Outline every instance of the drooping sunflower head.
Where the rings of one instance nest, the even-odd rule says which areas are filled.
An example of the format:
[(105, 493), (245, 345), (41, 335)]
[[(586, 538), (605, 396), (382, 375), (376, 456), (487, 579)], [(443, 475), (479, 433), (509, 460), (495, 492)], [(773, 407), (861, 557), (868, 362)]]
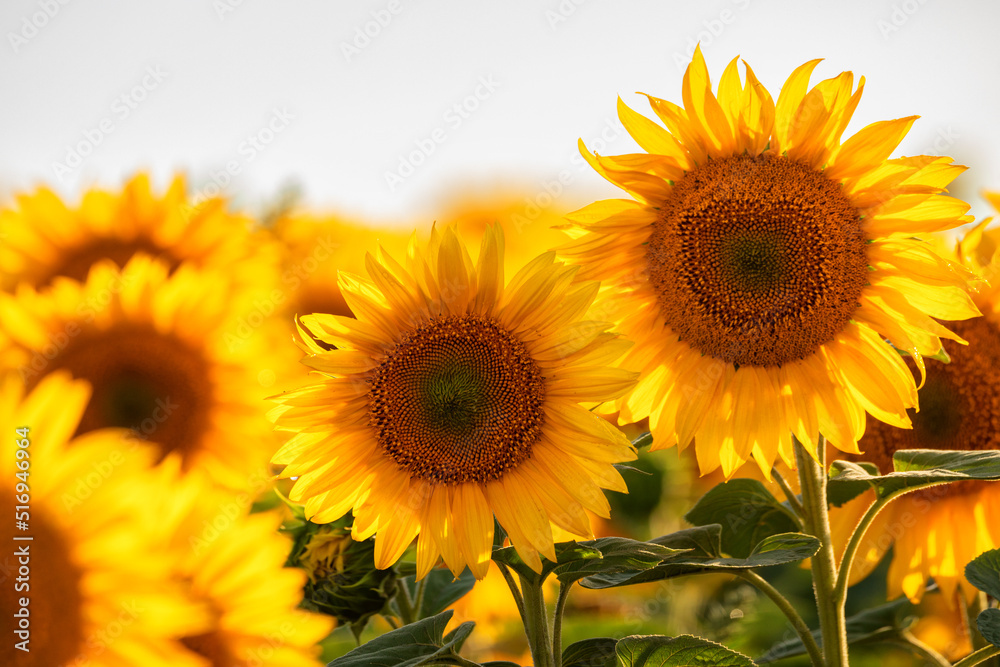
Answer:
[(225, 199), (217, 196), (189, 198), (184, 177), (176, 177), (162, 197), (154, 194), (147, 174), (138, 174), (127, 183), (121, 192), (94, 189), (87, 192), (77, 208), (68, 207), (52, 190), (45, 188), (18, 196), (14, 207), (0, 211), (0, 234), (6, 240), (0, 249), (0, 287), (8, 289), (21, 282), (40, 288), (47, 287), (57, 275), (84, 281), (93, 265), (107, 258), (123, 267), (137, 252), (160, 258), (172, 271), (185, 261), (204, 268), (225, 269), (230, 275), (251, 285), (259, 285), (263, 271), (274, 271), (277, 254), (272, 244), (261, 235), (252, 232), (250, 218), (227, 212)]
[[(73, 438), (91, 392), (86, 382), (72, 380), (66, 372), (48, 374), (27, 394), (18, 376), (7, 373), (0, 382), (0, 427), (4, 435), (0, 500), (12, 511), (17, 504), (30, 508), (7, 520), (0, 532), (10, 556), (5, 562), (14, 574), (21, 565), (28, 573), (16, 588), (13, 574), (9, 574), (0, 594), (6, 618), (3, 625), (7, 639), (0, 648), (1, 664), (34, 667), (83, 664), (101, 667), (128, 664), (189, 666), (175, 640), (204, 621), (198, 607), (169, 584), (170, 560), (153, 548), (154, 536), (165, 537), (158, 523), (143, 522), (138, 509), (145, 503), (156, 504), (166, 498), (168, 489), (156, 485), (148, 467), (155, 453), (120, 430), (104, 429)], [(28, 629), (18, 638), (15, 612), (23, 608), (28, 619)]]
[(938, 353), (941, 337), (959, 338), (931, 318), (961, 320), (978, 314), (965, 289), (971, 273), (941, 258), (920, 236), (969, 222), (966, 204), (940, 193), (964, 168), (938, 157), (888, 158), (916, 117), (873, 123), (845, 141), (840, 140), (862, 95), (863, 78), (855, 90), (851, 72), (807, 87), (816, 60), (795, 69), (775, 102), (747, 65), (743, 82), (734, 58), (714, 92), (701, 53), (697, 50), (682, 83), (683, 106), (646, 96), (662, 126), (619, 103), (619, 118), (646, 153), (608, 157), (582, 152), (596, 170), (636, 199), (599, 201), (571, 215), (578, 239), (560, 248), (563, 255), (582, 265), (581, 277), (608, 280), (610, 298), (602, 306), (638, 344), (623, 362), (644, 370), (637, 388), (620, 402), (626, 421), (650, 416), (655, 448), (694, 443), (702, 473), (721, 467), (728, 476), (752, 456), (767, 474), (778, 455), (792, 465), (792, 435), (814, 451), (820, 433), (842, 451), (856, 451), (867, 413), (900, 428), (910, 426), (905, 410), (916, 405), (916, 383), (892, 345), (911, 354), (923, 373), (923, 356)]
[(294, 544), (288, 560), (289, 564), (303, 569), (308, 576), (302, 606), (334, 616), (339, 622), (347, 624), (364, 623), (368, 618), (382, 611), (397, 590), (397, 576), (393, 568), (375, 569), (373, 540), (357, 541), (351, 537), (352, 516), (348, 515), (337, 521), (327, 524), (316, 524), (306, 520), (297, 513), (295, 519), (287, 523), (285, 529), (293, 538)]
[(273, 446), (261, 402), (269, 392), (258, 379), (260, 368), (280, 368), (285, 361), (267, 345), (266, 327), (278, 325), (277, 319), (260, 321), (252, 328), (233, 282), (219, 271), (200, 270), (187, 263), (170, 272), (169, 264), (140, 254), (120, 269), (108, 259), (93, 266), (85, 283), (58, 277), (50, 288), (39, 291), (22, 284), (15, 294), (0, 294), (0, 329), (11, 343), (1, 354), (28, 387), (34, 386), (46, 373), (60, 368), (92, 383), (93, 397), (79, 424), (80, 434), (104, 427), (130, 428), (135, 437), (158, 444), (162, 458), (173, 451), (181, 453), (185, 468), (205, 467), (220, 484), (243, 489), (268, 476), (267, 455)]
[[(864, 436), (859, 443), (862, 452), (850, 458), (876, 463), (882, 473), (893, 472), (893, 453), (906, 449), (969, 450), (1000, 450), (1000, 317), (1000, 290), (980, 280), (972, 297), (986, 316), (948, 324), (968, 345), (948, 343), (943, 358), (926, 362), (926, 379), (919, 391), (920, 411), (908, 410), (912, 429), (900, 429), (870, 418)], [(893, 545), (893, 557), (888, 576), (889, 595), (893, 597), (902, 593), (915, 600), (920, 598), (929, 579), (933, 578), (950, 602), (959, 587), (970, 601), (978, 592), (964, 577), (964, 566), (981, 552), (1000, 547), (1000, 485), (993, 482), (963, 481), (916, 491), (894, 502), (890, 510), (873, 524), (861, 553), (861, 563), (851, 571), (854, 581), (866, 576)], [(989, 275), (995, 269), (996, 231), (980, 225), (966, 234), (953, 254), (979, 275)], [(844, 546), (871, 497), (830, 512), (835, 542)], [(916, 370), (912, 357), (907, 363)]]
[(600, 488), (625, 489), (613, 463), (635, 457), (627, 440), (610, 425), (578, 404), (615, 399), (634, 384), (635, 375), (607, 365), (629, 346), (602, 323), (581, 321), (599, 286), (575, 280), (576, 269), (556, 262), (551, 251), (534, 259), (505, 284), (502, 230), (488, 228), (475, 266), (453, 228), (433, 232), (425, 248), (411, 247), (406, 268), (384, 253), (365, 258), (369, 279), (341, 273), (341, 290), (357, 319), (317, 313), (301, 319), (318, 340), (302, 332), (309, 354), (302, 362), (320, 373), (323, 383), (279, 396), (273, 416), (279, 428), (297, 432), (272, 460), (285, 466), (282, 477), (298, 476), (290, 498), (304, 501), (307, 518), (326, 523), (354, 510), (353, 534), (358, 540), (376, 535), (375, 562), (381, 569), (394, 563), (418, 533), (418, 573), (423, 577), (441, 555), (456, 576), (468, 564), (479, 579), (486, 575), (496, 517), (525, 561), (540, 568), (539, 552), (554, 559), (553, 530), (580, 536), (591, 534), (586, 509), (607, 517), (608, 504)]

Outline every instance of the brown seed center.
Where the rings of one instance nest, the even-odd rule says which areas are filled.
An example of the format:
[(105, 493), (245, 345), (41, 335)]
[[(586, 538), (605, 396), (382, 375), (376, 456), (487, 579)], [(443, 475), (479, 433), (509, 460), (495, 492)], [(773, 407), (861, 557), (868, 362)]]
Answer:
[(837, 184), (819, 172), (788, 159), (764, 154), (756, 156), (739, 156), (707, 161), (675, 184), (653, 227), (647, 250), (647, 269), (668, 327), (682, 340), (707, 355), (738, 365), (775, 366), (805, 358), (832, 339), (848, 323), (857, 308), (861, 291), (868, 281), (868, 263), (859, 214)]
[(229, 643), (219, 630), (214, 630), (206, 633), (194, 636), (183, 637), (180, 641), (189, 650), (209, 660), (212, 667), (227, 667), (238, 664), (238, 658), (230, 652)]
[[(976, 450), (1000, 450), (1000, 327), (985, 318), (971, 320), (947, 323), (949, 327), (969, 342), (968, 346), (953, 345), (949, 347), (951, 362), (946, 364), (931, 360), (927, 361), (927, 380), (919, 395), (919, 412), (908, 410), (913, 424), (913, 429), (900, 429), (871, 418), (867, 422), (866, 432), (859, 445), (864, 454), (850, 458), (876, 463), (883, 474), (893, 471), (892, 456), (895, 451), (903, 449)], [(948, 484), (916, 492), (937, 498), (969, 493), (990, 482), (969, 481)], [(910, 361), (911, 371), (916, 366)]]
[(492, 481), (528, 458), (542, 430), (544, 389), (541, 372), (521, 341), (491, 319), (474, 316), (439, 318), (409, 333), (372, 374), (369, 396), (370, 421), (385, 452), (412, 476), (446, 484)]
[(131, 428), (137, 437), (158, 444), (164, 457), (172, 451), (182, 452), (186, 467), (190, 462), (190, 456), (202, 446), (204, 435), (209, 430), (212, 405), (212, 382), (206, 361), (201, 353), (177, 338), (160, 333), (151, 327), (127, 325), (100, 332), (84, 332), (70, 339), (66, 347), (51, 362), (51, 369), (68, 369), (74, 377), (88, 380), (93, 385), (93, 395), (77, 429), (79, 434), (106, 427)]
[(63, 257), (56, 264), (37, 280), (37, 286), (41, 287), (49, 285), (56, 276), (68, 277), (81, 282), (85, 282), (92, 266), (102, 260), (111, 259), (120, 267), (124, 267), (131, 258), (138, 253), (144, 253), (167, 262), (172, 272), (180, 262), (166, 250), (155, 244), (151, 239), (143, 238), (128, 240), (109, 238), (101, 238), (82, 246), (66, 250)]
[[(83, 597), (81, 593), (82, 573), (69, 557), (71, 551), (61, 529), (42, 508), (31, 507), (28, 531), (16, 531), (14, 518), (4, 522), (6, 528), (0, 531), (7, 552), (2, 559), (6, 567), (3, 584), (0, 588), (0, 606), (4, 611), (5, 640), (0, 647), (0, 664), (9, 665), (46, 666), (67, 664), (85, 650)], [(28, 599), (30, 641), (27, 653), (14, 647), (21, 639), (13, 632), (20, 629), (20, 619), (14, 616), (22, 597)], [(17, 505), (12, 486), (0, 491), (2, 506), (11, 510)], [(18, 555), (20, 550), (26, 547), (28, 552), (25, 556)], [(32, 540), (13, 540), (30, 535)]]

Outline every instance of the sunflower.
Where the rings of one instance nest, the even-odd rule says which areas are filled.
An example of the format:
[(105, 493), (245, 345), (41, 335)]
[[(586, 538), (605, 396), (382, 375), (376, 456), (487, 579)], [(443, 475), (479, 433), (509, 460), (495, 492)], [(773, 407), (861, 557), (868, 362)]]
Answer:
[[(516, 603), (500, 570), (496, 564), (490, 564), (487, 575), (466, 594), (449, 607), (455, 612), (449, 623), (449, 629), (468, 621), (476, 622), (476, 630), (463, 646), (463, 651), (480, 662), (497, 661), (510, 661), (516, 664), (531, 664), (531, 655), (524, 642), (524, 630)], [(552, 593), (554, 579), (547, 579), (545, 586), (545, 594)]]
[(424, 577), (440, 556), (456, 576), (467, 564), (479, 580), (487, 575), (495, 516), (522, 558), (537, 570), (541, 567), (539, 552), (554, 561), (554, 528), (582, 538), (591, 535), (586, 509), (607, 517), (609, 505), (600, 488), (627, 490), (613, 463), (635, 458), (626, 437), (577, 403), (614, 399), (633, 386), (635, 375), (606, 365), (629, 346), (602, 323), (579, 321), (597, 293), (596, 283), (574, 281), (577, 269), (557, 263), (552, 252), (538, 256), (504, 285), (502, 230), (487, 229), (475, 267), (453, 228), (433, 232), (425, 251), (414, 246), (406, 269), (385, 253), (365, 258), (369, 280), (341, 273), (341, 290), (357, 319), (323, 314), (304, 316), (301, 322), (320, 339), (318, 343), (304, 334), (305, 364), (323, 374), (323, 383), (276, 397), (281, 404), (271, 412), (279, 429), (297, 432), (271, 461), (284, 467), (282, 477), (298, 477), (289, 497), (305, 503), (306, 517), (323, 524), (354, 510), (353, 537), (361, 540), (376, 534), (375, 563), (380, 569), (392, 565), (419, 533), (416, 555), (418, 576)]
[(859, 101), (864, 81), (852, 92), (853, 75), (848, 71), (808, 89), (809, 75), (819, 61), (807, 62), (792, 73), (775, 103), (747, 65), (743, 84), (734, 58), (722, 75), (717, 96), (712, 91), (703, 56), (697, 50), (683, 80), (684, 108), (652, 96), (647, 99), (667, 130), (619, 102), (619, 118), (646, 153), (607, 157), (582, 153), (599, 173), (636, 199), (599, 201), (571, 215), (577, 238), (561, 249), (564, 257), (581, 264), (580, 278), (606, 281), (622, 332), (637, 342), (622, 363), (643, 372), (636, 389), (620, 401), (623, 420), (634, 421), (648, 414), (656, 448), (694, 445), (702, 473), (721, 467), (727, 477), (752, 456), (767, 474), (778, 455), (792, 466), (792, 435), (814, 452), (820, 432), (841, 451), (856, 452), (867, 413), (898, 428), (911, 425), (905, 410), (916, 405), (916, 384), (902, 359), (884, 338), (913, 355), (922, 373), (923, 357), (940, 351), (940, 337), (959, 338), (931, 318), (962, 320), (978, 314), (964, 289), (969, 276), (914, 236), (951, 228), (971, 220), (964, 202), (939, 194), (964, 168), (939, 157), (888, 158), (916, 117), (873, 123), (842, 143), (840, 139)]
[[(887, 582), (890, 596), (904, 594), (915, 601), (921, 597), (928, 579), (933, 578), (947, 599), (952, 600), (958, 587), (970, 601), (978, 592), (964, 577), (964, 566), (982, 552), (1000, 547), (1000, 483), (968, 481), (932, 487), (906, 494), (885, 508), (870, 526), (852, 568), (852, 583), (865, 577), (878, 563), (892, 545), (894, 549)], [(871, 419), (860, 446), (864, 453), (851, 458), (875, 463), (883, 473), (893, 471), (892, 456), (899, 449), (980, 450), (1000, 450), (1000, 289), (984, 284), (973, 298), (985, 317), (950, 324), (969, 346), (948, 345), (949, 363), (932, 362), (927, 365), (926, 381), (920, 391), (920, 411), (911, 415), (913, 430), (901, 430)], [(993, 274), (999, 265), (995, 253), (1000, 236), (1000, 229), (985, 231), (980, 224), (961, 241), (958, 254), (968, 267), (983, 275)], [(871, 491), (830, 512), (833, 541), (842, 551), (865, 509), (875, 500)]]
[(533, 191), (525, 187), (498, 188), (492, 191), (471, 191), (443, 202), (438, 220), (444, 224), (454, 224), (461, 235), (471, 243), (477, 243), (490, 225), (497, 224), (503, 229), (505, 238), (505, 269), (512, 273), (539, 254), (566, 242), (567, 234), (555, 228), (565, 225), (564, 213), (569, 209), (559, 209), (553, 200), (561, 193), (562, 185), (556, 180)]
[(292, 545), (289, 539), (277, 531), (283, 516), (276, 511), (247, 514), (252, 498), (218, 489), (200, 470), (182, 476), (177, 455), (172, 455), (159, 469), (161, 483), (173, 492), (161, 505), (146, 504), (147, 522), (160, 524), (169, 539), (162, 544), (173, 565), (169, 578), (180, 586), (201, 611), (207, 621), (178, 640), (202, 667), (229, 667), (233, 665), (267, 665), (271, 667), (320, 667), (318, 643), (328, 635), (334, 625), (333, 618), (299, 609), (307, 576), (303, 570), (284, 566)]
[(278, 219), (272, 229), (283, 249), (280, 289), (289, 296), (282, 302), (283, 323), (287, 323), (289, 333), (294, 333), (293, 316), (314, 313), (323, 313), (344, 316), (353, 316), (338, 283), (338, 271), (361, 273), (364, 269), (364, 255), (357, 249), (381, 245), (391, 253), (400, 254), (406, 251), (408, 235), (388, 228), (370, 226), (343, 216), (291, 213)]
[[(4, 617), (5, 640), (0, 648), (0, 664), (22, 667), (151, 665), (189, 665), (175, 639), (203, 623), (202, 614), (181, 592), (164, 583), (168, 579), (170, 560), (151, 549), (146, 534), (157, 526), (141, 523), (135, 508), (142, 503), (159, 501), (165, 490), (154, 485), (148, 467), (153, 452), (121, 430), (104, 429), (71, 439), (91, 394), (85, 381), (72, 381), (66, 372), (48, 375), (26, 396), (20, 379), (8, 373), (0, 382), (0, 427), (4, 435), (0, 493), (5, 508), (28, 505), (23, 517), (28, 527), (17, 530), (12, 516), (0, 532), (7, 547), (5, 584), (0, 588)], [(28, 632), (18, 637), (19, 619), (13, 615), (22, 607), (27, 609)], [(21, 479), (29, 487), (28, 498), (19, 498)], [(16, 648), (23, 641), (26, 652)]]
[(285, 362), (265, 344), (270, 337), (256, 334), (233, 304), (238, 292), (225, 274), (183, 264), (172, 272), (165, 261), (138, 254), (121, 270), (108, 259), (93, 266), (85, 283), (57, 277), (50, 288), (38, 291), (22, 283), (14, 295), (0, 292), (0, 331), (11, 343), (0, 355), (30, 388), (49, 370), (64, 369), (92, 383), (95, 394), (80, 423), (79, 433), (109, 426), (131, 428), (138, 437), (157, 443), (163, 456), (174, 451), (181, 452), (185, 469), (202, 466), (218, 483), (235, 488), (263, 485), (269, 477), (267, 459), (275, 444), (261, 401), (269, 392), (258, 379), (260, 369), (279, 368)]
[(84, 281), (92, 265), (103, 259), (110, 259), (122, 267), (135, 253), (144, 253), (163, 259), (173, 271), (185, 261), (200, 267), (222, 269), (250, 285), (259, 285), (265, 267), (273, 272), (277, 255), (273, 245), (260, 235), (251, 233), (251, 220), (245, 216), (227, 213), (225, 200), (218, 197), (188, 199), (184, 177), (176, 176), (162, 197), (154, 195), (147, 174), (138, 174), (128, 182), (120, 193), (96, 189), (87, 192), (77, 208), (68, 207), (51, 189), (45, 188), (16, 196), (16, 206), (0, 211), (0, 237), (5, 241), (0, 247), (0, 287), (8, 290), (21, 281), (36, 287), (47, 287), (57, 275)]
[(956, 662), (961, 658), (971, 653), (973, 649), (969, 635), (968, 620), (961, 605), (950, 603), (943, 595), (936, 593), (929, 593), (922, 599), (918, 612), (918, 616), (911, 629), (912, 634), (919, 640), (941, 654), (946, 659), (951, 662)]

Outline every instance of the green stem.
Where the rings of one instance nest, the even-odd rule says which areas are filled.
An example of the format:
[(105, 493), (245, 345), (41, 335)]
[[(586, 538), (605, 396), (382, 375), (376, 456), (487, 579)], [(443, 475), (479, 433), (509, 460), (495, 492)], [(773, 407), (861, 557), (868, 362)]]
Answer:
[(878, 515), (889, 503), (905, 494), (936, 485), (936, 483), (899, 489), (875, 501), (866, 511), (855, 528), (847, 545), (838, 571), (835, 592), (836, 599), (841, 603), (845, 600), (853, 562), (864, 538), (873, 521)]
[(800, 520), (804, 515), (804, 509), (798, 497), (791, 488), (788, 483), (776, 468), (772, 468), (772, 477), (781, 489), (791, 507)]
[(943, 656), (935, 650), (921, 641), (906, 629), (899, 632), (903, 640), (902, 644), (923, 657), (933, 664), (939, 667), (951, 667), (951, 663)]
[(400, 618), (404, 625), (412, 623), (416, 621), (413, 605), (407, 586), (405, 582), (401, 582), (397, 589), (397, 593), (395, 597), (395, 601), (400, 613)]
[(527, 624), (524, 601), (519, 589), (509, 569), (505, 564), (495, 561), (509, 588), (512, 596), (514, 600), (523, 624)]
[(428, 578), (424, 577), (421, 581), (417, 582), (417, 587), (415, 599), (413, 606), (414, 613), (417, 621), (421, 618), (421, 610)]
[(552, 646), (549, 636), (548, 618), (540, 582), (529, 581), (523, 576), (519, 575), (519, 580), (524, 601), (525, 617), (525, 628), (530, 650), (532, 655), (534, 667), (553, 667)]
[(564, 612), (565, 607), (572, 584), (560, 582), (558, 596), (556, 601), (552, 634), (552, 650), (554, 667), (561, 667), (562, 663), (562, 639), (561, 635)]
[(846, 593), (850, 578), (851, 569), (858, 550), (871, 524), (884, 507), (893, 499), (902, 494), (891, 494), (872, 503), (855, 528), (847, 545), (838, 571), (834, 593), (835, 599), (842, 602), (846, 599)]
[(820, 624), (826, 667), (848, 667), (848, 656), (845, 623), (844, 600), (834, 597), (837, 576), (835, 557), (830, 530), (826, 488), (828, 477), (825, 461), (826, 440), (821, 434), (817, 440), (816, 460), (814, 459), (796, 439), (795, 450), (801, 488), (805, 531), (820, 540), (820, 549), (812, 559), (813, 584)]
[(976, 651), (953, 665), (956, 667), (972, 667), (979, 664), (992, 657), (1000, 655), (1000, 647), (990, 645)]
[(783, 595), (761, 576), (750, 570), (737, 571), (737, 574), (752, 584), (763, 593), (769, 597), (790, 622), (803, 644), (814, 665), (824, 665), (824, 660), (821, 650), (809, 628), (787, 598)]

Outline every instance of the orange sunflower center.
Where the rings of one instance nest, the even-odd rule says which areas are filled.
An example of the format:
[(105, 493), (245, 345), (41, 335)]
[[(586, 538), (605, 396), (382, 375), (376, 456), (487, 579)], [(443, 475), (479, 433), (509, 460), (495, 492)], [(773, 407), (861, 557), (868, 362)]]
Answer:
[[(62, 532), (41, 510), (33, 508), (30, 513), (30, 529), (24, 532), (14, 530), (14, 520), (6, 522), (7, 530), (0, 533), (12, 555), (27, 546), (27, 556), (13, 555), (5, 556), (8, 567), (4, 583), (0, 588), (0, 602), (7, 618), (4, 627), (13, 627), (0, 647), (0, 664), (44, 667), (67, 664), (82, 652), (84, 647), (83, 602), (81, 591), (82, 572), (69, 558), (70, 549)], [(29, 598), (30, 652), (19, 651), (14, 645), (22, 640), (12, 632), (19, 629), (19, 619), (12, 616), (21, 606), (18, 599), (23, 597)], [(15, 508), (15, 497), (10, 488), (0, 491), (0, 500), (6, 508)], [(31, 535), (31, 541), (12, 539)]]
[(226, 638), (217, 631), (211, 631), (200, 635), (185, 637), (180, 640), (187, 649), (209, 660), (212, 667), (227, 667), (238, 663), (238, 659), (231, 654)]
[(159, 333), (150, 326), (122, 325), (105, 331), (79, 334), (53, 362), (54, 367), (68, 369), (74, 377), (88, 380), (93, 385), (93, 395), (78, 427), (78, 434), (106, 427), (130, 428), (138, 438), (158, 443), (164, 456), (173, 451), (181, 451), (187, 466), (191, 454), (198, 449), (209, 426), (213, 399), (207, 363), (202, 354), (177, 338)]
[(868, 283), (868, 263), (859, 214), (837, 184), (821, 173), (786, 158), (763, 154), (756, 156), (745, 155), (707, 161), (675, 184), (654, 225), (646, 253), (649, 276), (668, 327), (681, 339), (704, 354), (738, 365), (776, 366), (808, 357), (842, 330), (856, 311), (861, 290)]
[(101, 260), (110, 259), (123, 268), (136, 253), (143, 253), (160, 258), (168, 263), (172, 272), (179, 265), (179, 261), (151, 240), (146, 238), (127, 240), (111, 238), (100, 238), (79, 247), (66, 250), (60, 260), (52, 264), (47, 273), (38, 280), (38, 287), (49, 285), (55, 276), (64, 276), (84, 283), (92, 266)]
[(446, 484), (492, 481), (527, 459), (542, 430), (544, 389), (540, 371), (521, 341), (490, 319), (475, 316), (439, 318), (409, 333), (373, 373), (369, 395), (370, 421), (385, 452), (412, 476)]
[[(910, 409), (908, 413), (913, 423), (913, 429), (896, 428), (875, 419), (868, 419), (865, 435), (858, 445), (865, 454), (851, 458), (875, 463), (884, 474), (893, 470), (892, 457), (895, 451), (903, 449), (976, 450), (1000, 450), (1000, 329), (984, 317), (971, 320), (948, 322), (948, 327), (969, 342), (969, 346), (952, 346), (950, 364), (927, 361), (927, 380), (919, 395), (919, 412)], [(935, 496), (964, 494), (977, 490), (987, 482), (956, 482), (918, 492)]]

